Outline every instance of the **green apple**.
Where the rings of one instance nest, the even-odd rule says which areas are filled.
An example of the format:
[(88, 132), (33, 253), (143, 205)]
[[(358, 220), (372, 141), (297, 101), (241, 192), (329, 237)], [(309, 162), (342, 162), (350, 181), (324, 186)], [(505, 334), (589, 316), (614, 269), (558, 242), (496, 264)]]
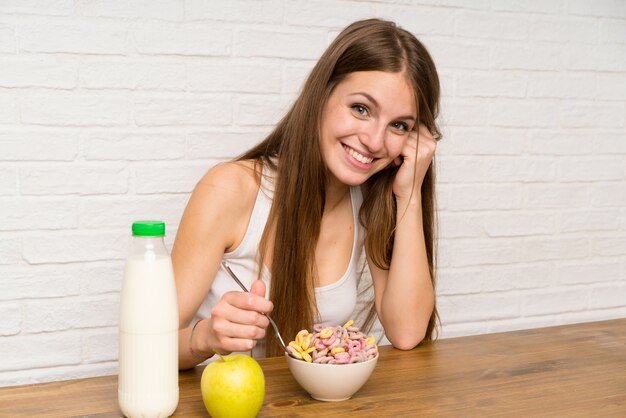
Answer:
[(201, 392), (206, 409), (213, 418), (220, 418), (224, 417), (235, 418), (255, 417), (261, 409), (265, 394), (265, 381), (263, 372), (259, 364), (251, 357), (241, 354), (232, 354), (218, 359), (210, 363), (205, 367), (201, 379)]

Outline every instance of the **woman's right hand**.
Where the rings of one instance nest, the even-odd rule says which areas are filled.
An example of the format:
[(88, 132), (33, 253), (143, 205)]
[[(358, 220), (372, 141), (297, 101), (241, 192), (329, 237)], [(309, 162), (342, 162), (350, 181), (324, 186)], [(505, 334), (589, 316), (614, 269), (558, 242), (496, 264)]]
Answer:
[(269, 321), (263, 313), (270, 313), (273, 308), (273, 303), (265, 298), (266, 285), (262, 280), (256, 280), (252, 285), (249, 293), (238, 291), (233, 291), (225, 293), (217, 304), (212, 309), (210, 318), (207, 318), (202, 340), (197, 342), (201, 351), (211, 351), (223, 355), (238, 351), (250, 351), (256, 345), (257, 341), (265, 336)]

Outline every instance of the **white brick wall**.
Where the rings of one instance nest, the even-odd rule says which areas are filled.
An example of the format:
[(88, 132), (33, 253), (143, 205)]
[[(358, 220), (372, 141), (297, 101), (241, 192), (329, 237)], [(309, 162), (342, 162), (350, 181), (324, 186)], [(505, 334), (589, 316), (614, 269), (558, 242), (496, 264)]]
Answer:
[(626, 314), (626, 2), (613, 0), (415, 0), (411, 1), (165, 0), (110, 1), (106, 0), (2, 0), (0, 10), (0, 386), (116, 373), (118, 296), (131, 221), (140, 218), (161, 218), (167, 221), (170, 247), (186, 201), (198, 178), (215, 163), (233, 157), (263, 137), (293, 99), (316, 58), (342, 27), (356, 19), (374, 16), (390, 18), (420, 36), (435, 57), (441, 76), (443, 93), (441, 121), (445, 137), (439, 148), (440, 270), (437, 292), (445, 337), (620, 317)]

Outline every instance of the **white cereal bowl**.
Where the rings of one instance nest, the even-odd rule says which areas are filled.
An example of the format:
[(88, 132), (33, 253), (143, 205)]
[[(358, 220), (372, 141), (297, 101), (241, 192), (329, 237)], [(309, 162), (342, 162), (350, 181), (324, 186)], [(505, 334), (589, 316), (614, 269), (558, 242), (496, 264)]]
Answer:
[(363, 362), (348, 364), (327, 364), (309, 363), (305, 361), (297, 359), (285, 354), (290, 371), (297, 382), (315, 399), (322, 401), (340, 401), (349, 399), (367, 382), (377, 363), (379, 355), (369, 360)]

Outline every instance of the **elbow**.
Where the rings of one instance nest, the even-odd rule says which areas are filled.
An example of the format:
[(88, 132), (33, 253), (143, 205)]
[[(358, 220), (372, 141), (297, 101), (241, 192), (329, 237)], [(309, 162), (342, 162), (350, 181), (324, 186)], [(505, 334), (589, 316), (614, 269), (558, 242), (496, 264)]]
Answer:
[(397, 336), (393, 338), (388, 337), (393, 347), (402, 350), (410, 350), (416, 347), (420, 343), (424, 340), (425, 336), (425, 330), (421, 330), (414, 333)]

